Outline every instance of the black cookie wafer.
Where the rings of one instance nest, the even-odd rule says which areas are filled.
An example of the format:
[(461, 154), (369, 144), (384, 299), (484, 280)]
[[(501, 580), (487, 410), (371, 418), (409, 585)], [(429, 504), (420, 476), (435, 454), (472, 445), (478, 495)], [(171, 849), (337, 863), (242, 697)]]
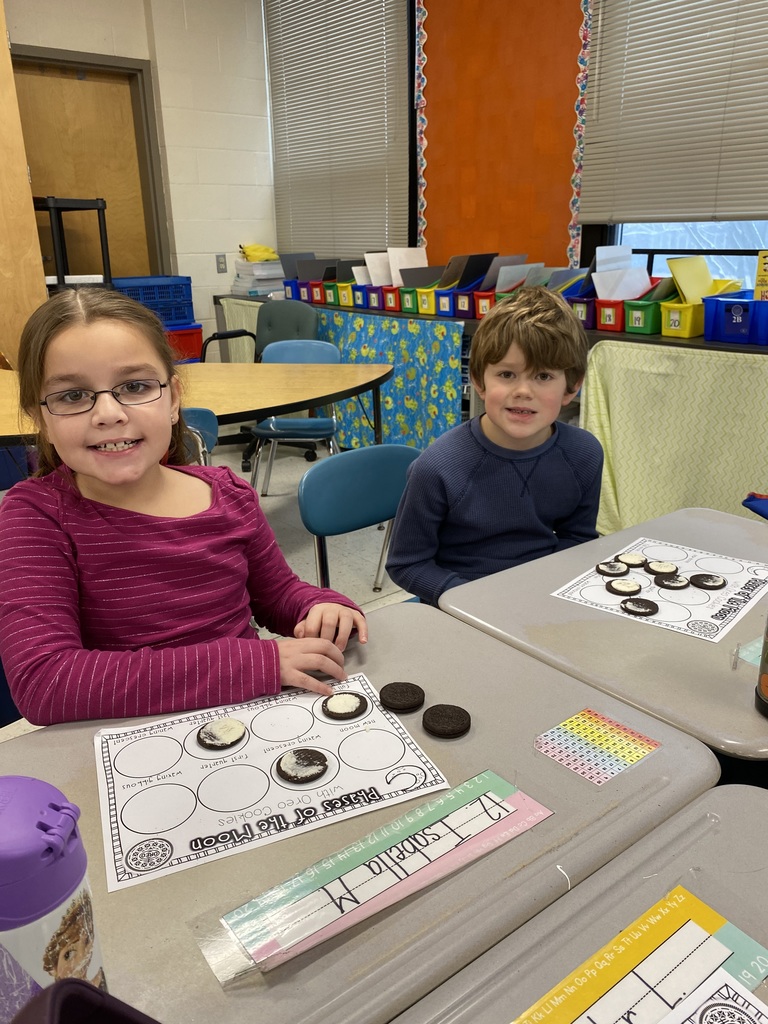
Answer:
[(624, 597), (630, 597), (638, 594), (642, 589), (641, 585), (637, 580), (621, 579), (608, 579), (605, 585), (607, 592)]
[(727, 580), (722, 576), (714, 574), (695, 574), (690, 576), (690, 583), (698, 588), (708, 590), (716, 590), (724, 588), (727, 584)]
[(469, 731), (471, 724), (471, 716), (466, 710), (458, 706), (449, 704), (436, 704), (426, 709), (422, 717), (422, 723), (425, 730), (433, 736), (444, 738), (454, 738), (464, 735)]
[(225, 749), (238, 743), (246, 733), (246, 728), (243, 723), (236, 719), (225, 717), (207, 723), (197, 731), (197, 742), (206, 749)]
[(680, 590), (687, 588), (690, 584), (690, 580), (686, 577), (676, 574), (672, 575), (667, 575), (655, 576), (654, 581), (655, 585), (661, 589)]
[(396, 712), (405, 712), (417, 710), (425, 703), (425, 692), (422, 687), (408, 681), (397, 681), (383, 686), (379, 695), (382, 706)]
[(634, 616), (645, 617), (657, 614), (659, 610), (659, 606), (654, 602), (648, 599), (640, 598), (628, 598), (620, 602), (620, 608), (625, 612)]
[(599, 563), (595, 566), (596, 571), (601, 575), (608, 577), (620, 577), (629, 574), (629, 566), (623, 562), (616, 560), (612, 560)]
[(285, 781), (295, 784), (306, 784), (316, 781), (328, 770), (328, 759), (322, 751), (307, 747), (298, 747), (292, 750), (288, 751), (279, 758), (275, 766), (276, 773)]
[(321, 706), (323, 714), (330, 718), (337, 720), (345, 720), (357, 718), (365, 714), (368, 709), (368, 700), (364, 695), (350, 691), (340, 691), (324, 699)]

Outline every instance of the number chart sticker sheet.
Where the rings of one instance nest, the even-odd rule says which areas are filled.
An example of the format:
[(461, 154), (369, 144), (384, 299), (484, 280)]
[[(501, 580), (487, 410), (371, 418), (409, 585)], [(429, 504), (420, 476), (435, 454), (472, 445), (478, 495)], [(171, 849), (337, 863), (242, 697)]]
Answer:
[[(723, 969), (722, 976), (708, 986), (710, 991), (722, 990), (724, 977), (734, 989), (739, 982), (751, 990), (759, 986), (760, 978), (753, 966), (755, 962), (768, 963), (768, 951), (687, 890), (679, 886), (621, 932), (517, 1019), (513, 1024), (539, 1024), (546, 1019), (547, 1024), (615, 1024), (624, 1020), (636, 1024), (658, 1024), (683, 1000)], [(728, 1015), (720, 1019), (710, 1018), (706, 1024), (757, 1024), (757, 1019), (747, 1022)], [(704, 989), (695, 1003), (699, 1007), (710, 993)]]
[[(446, 876), (547, 819), (553, 812), (489, 770), (362, 838), (359, 842), (324, 859), (224, 916), (221, 921), (261, 971), (267, 971)], [(230, 979), (212, 958), (208, 960), (222, 983)]]
[[(646, 538), (641, 538), (618, 553), (608, 564), (613, 565), (619, 555), (636, 554), (655, 567), (663, 565), (666, 575), (656, 574), (640, 566), (630, 566), (628, 571), (616, 576), (603, 575), (594, 567), (550, 595), (633, 619), (640, 622), (699, 637), (717, 643), (729, 630), (766, 592), (768, 585), (768, 564), (718, 554)], [(612, 593), (605, 587), (610, 581), (619, 584), (636, 584), (635, 593)], [(635, 615), (622, 609), (622, 601), (636, 608)]]
[[(100, 730), (94, 737), (109, 892), (193, 866), (200, 861), (232, 855), (255, 845), (264, 845), (327, 824), (342, 815), (359, 815), (384, 804), (394, 804), (449, 787), (445, 778), (414, 741), (397, 718), (378, 703), (378, 695), (365, 675), (357, 674), (335, 687), (335, 693), (351, 691), (367, 699), (367, 710), (355, 719), (329, 717), (323, 709), (324, 696), (305, 691), (291, 691), (237, 705), (188, 713), (141, 726)], [(213, 749), (200, 744), (198, 730), (223, 718), (242, 723), (245, 732), (231, 747)], [(323, 773), (311, 781), (295, 782), (285, 778), (286, 757), (302, 748), (324, 763)]]
[(534, 748), (596, 785), (601, 785), (627, 768), (635, 764), (661, 746), (660, 742), (635, 731), (591, 709), (585, 709), (559, 725), (536, 737)]

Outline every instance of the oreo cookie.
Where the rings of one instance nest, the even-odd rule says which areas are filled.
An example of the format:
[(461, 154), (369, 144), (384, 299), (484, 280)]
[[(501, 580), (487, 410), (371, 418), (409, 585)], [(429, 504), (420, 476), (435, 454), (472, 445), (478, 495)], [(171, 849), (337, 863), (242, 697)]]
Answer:
[(727, 584), (727, 580), (723, 576), (712, 574), (695, 574), (690, 577), (690, 583), (698, 588), (708, 590), (716, 590), (724, 588)]
[(276, 773), (285, 781), (295, 784), (307, 784), (315, 781), (323, 776), (328, 768), (328, 759), (324, 753), (313, 748), (305, 747), (299, 747), (285, 753), (278, 760), (275, 766)]
[(339, 720), (345, 720), (357, 718), (365, 714), (368, 709), (368, 700), (364, 695), (349, 691), (343, 691), (324, 698), (321, 707), (323, 714), (332, 719)]
[(676, 575), (678, 572), (678, 566), (673, 563), (666, 561), (660, 561), (650, 560), (646, 562), (645, 568), (647, 572), (655, 577)]
[(615, 579), (609, 579), (605, 585), (607, 591), (613, 594), (628, 597), (638, 594), (642, 588), (641, 584), (635, 580)]
[(235, 745), (242, 739), (246, 732), (246, 726), (238, 720), (226, 716), (217, 720), (207, 723), (197, 731), (197, 742), (206, 749), (225, 749)]
[(422, 717), (422, 724), (426, 732), (434, 736), (442, 738), (457, 738), (467, 733), (471, 725), (471, 716), (466, 710), (456, 705), (444, 704), (438, 704), (427, 708)]
[(620, 608), (625, 612), (631, 615), (642, 617), (647, 617), (658, 613), (659, 607), (656, 603), (650, 600), (641, 598), (628, 598), (620, 602)]
[(690, 584), (690, 580), (686, 577), (675, 574), (673, 575), (667, 575), (655, 576), (654, 581), (655, 585), (661, 589), (680, 590), (687, 588)]
[(626, 552), (617, 554), (614, 560), (622, 562), (631, 568), (642, 568), (645, 566), (646, 560), (645, 556), (638, 552)]
[(620, 577), (629, 574), (629, 566), (621, 561), (614, 560), (598, 563), (595, 567), (596, 571), (601, 575), (609, 577)]
[(404, 681), (399, 681), (384, 685), (379, 694), (382, 706), (396, 712), (405, 712), (417, 710), (425, 703), (425, 691), (416, 684)]

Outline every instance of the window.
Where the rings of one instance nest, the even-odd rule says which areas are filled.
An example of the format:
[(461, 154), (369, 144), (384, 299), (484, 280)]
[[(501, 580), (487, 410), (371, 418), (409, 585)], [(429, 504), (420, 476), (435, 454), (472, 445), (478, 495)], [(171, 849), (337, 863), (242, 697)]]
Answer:
[(311, 251), (322, 257), (357, 258), (367, 251), (408, 245), (410, 80), (409, 65), (409, 13), (407, 0), (306, 0), (300, 3), (283, 0), (263, 0), (272, 129), (274, 185), (278, 252)]
[(585, 143), (579, 220), (586, 224), (768, 220), (768, 92), (768, 22), (762, 0), (593, 0), (592, 35), (586, 105)]

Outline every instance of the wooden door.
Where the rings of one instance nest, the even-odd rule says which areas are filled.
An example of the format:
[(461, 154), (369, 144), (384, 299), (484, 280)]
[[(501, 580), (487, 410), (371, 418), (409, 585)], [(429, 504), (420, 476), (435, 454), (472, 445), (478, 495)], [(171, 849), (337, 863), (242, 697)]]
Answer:
[[(14, 61), (14, 76), (33, 195), (85, 199), (103, 198), (106, 202), (106, 219), (112, 275), (116, 277), (150, 274), (150, 265), (131, 91), (130, 75), (124, 73)], [(103, 270), (96, 211), (64, 212), (62, 216), (70, 274), (98, 274)], [(46, 275), (56, 274), (48, 213), (37, 212), (37, 222)]]

